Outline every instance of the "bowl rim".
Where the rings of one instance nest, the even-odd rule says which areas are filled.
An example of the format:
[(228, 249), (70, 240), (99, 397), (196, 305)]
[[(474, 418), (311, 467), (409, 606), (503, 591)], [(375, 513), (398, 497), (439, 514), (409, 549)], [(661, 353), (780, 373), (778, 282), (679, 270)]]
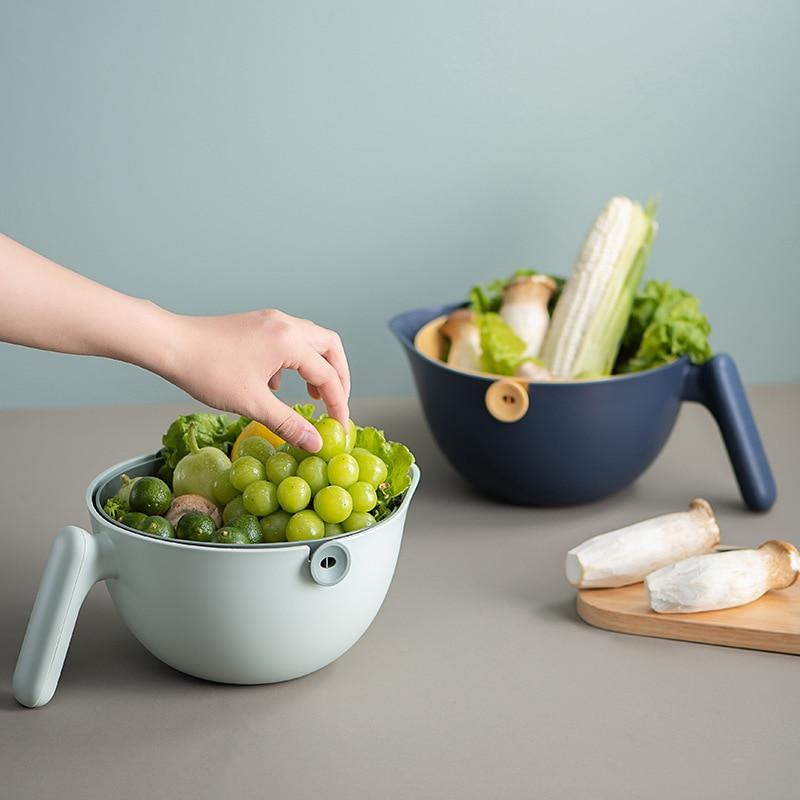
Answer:
[(516, 382), (526, 386), (547, 387), (582, 386), (616, 383), (638, 379), (676, 368), (680, 365), (686, 366), (689, 362), (688, 355), (681, 356), (670, 362), (648, 369), (630, 373), (610, 375), (596, 378), (569, 378), (533, 379), (517, 376), (500, 375), (451, 367), (447, 363), (431, 357), (416, 346), (417, 335), (427, 326), (436, 322), (450, 311), (466, 307), (469, 302), (458, 303), (412, 309), (398, 314), (393, 317), (390, 324), (408, 315), (423, 312), (438, 312), (418, 328), (413, 337), (398, 336), (404, 346), (435, 366), (459, 375), (477, 379), (487, 383), (493, 383), (499, 380), (507, 380)]
[(160, 453), (139, 455), (121, 462), (105, 470), (93, 479), (85, 492), (85, 501), (91, 518), (102, 526), (111, 528), (115, 531), (138, 541), (166, 546), (222, 553), (248, 553), (281, 550), (307, 549), (310, 554), (319, 547), (332, 542), (352, 541), (385, 529), (401, 512), (405, 513), (418, 486), (421, 475), (418, 465), (414, 463), (410, 467), (411, 482), (404, 494), (400, 504), (389, 516), (372, 526), (360, 530), (314, 540), (304, 540), (297, 542), (286, 542), (246, 544), (228, 544), (197, 542), (153, 536), (121, 525), (110, 517), (100, 508), (98, 498), (101, 490), (112, 480), (127, 471), (150, 462), (162, 460)]

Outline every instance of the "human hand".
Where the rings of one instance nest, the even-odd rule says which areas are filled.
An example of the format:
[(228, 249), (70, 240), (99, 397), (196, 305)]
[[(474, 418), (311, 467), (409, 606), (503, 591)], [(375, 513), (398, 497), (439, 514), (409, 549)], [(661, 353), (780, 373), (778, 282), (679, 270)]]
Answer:
[(308, 451), (316, 452), (323, 444), (313, 425), (272, 394), (279, 388), (282, 368), (296, 370), (305, 381), (311, 398), (323, 400), (329, 414), (347, 427), (349, 415), (350, 374), (344, 350), (338, 335), (307, 320), (293, 317), (273, 309), (212, 317), (194, 317), (172, 316), (174, 329), (168, 362), (154, 369), (198, 400), (214, 408), (239, 414), (260, 421), (282, 438)]

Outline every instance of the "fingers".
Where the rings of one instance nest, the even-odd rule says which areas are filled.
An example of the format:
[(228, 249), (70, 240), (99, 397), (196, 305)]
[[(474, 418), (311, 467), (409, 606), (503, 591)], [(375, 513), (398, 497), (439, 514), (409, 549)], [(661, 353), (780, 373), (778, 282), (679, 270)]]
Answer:
[(309, 346), (304, 352), (297, 369), (301, 377), (314, 388), (323, 401), (330, 415), (341, 422), (343, 426), (348, 427), (349, 413), (347, 398), (343, 384), (338, 373), (329, 362)]
[(331, 364), (338, 374), (344, 389), (345, 397), (349, 399), (351, 387), (351, 382), (348, 362), (346, 356), (340, 337), (334, 331), (326, 331), (327, 335), (327, 347), (322, 353), (326, 360)]
[(280, 387), (281, 382), (282, 374), (281, 370), (279, 370), (269, 379), (268, 384), (269, 388), (273, 390), (273, 391), (277, 391)]
[(262, 411), (254, 417), (265, 425), (272, 431), (288, 442), (310, 452), (316, 452), (322, 447), (322, 440), (313, 425), (267, 390), (261, 404)]
[(339, 336), (336, 332), (319, 326), (308, 320), (302, 320), (306, 326), (308, 342), (331, 364), (338, 374), (345, 392), (345, 396), (349, 399), (351, 388), (351, 380), (349, 367), (343, 345)]

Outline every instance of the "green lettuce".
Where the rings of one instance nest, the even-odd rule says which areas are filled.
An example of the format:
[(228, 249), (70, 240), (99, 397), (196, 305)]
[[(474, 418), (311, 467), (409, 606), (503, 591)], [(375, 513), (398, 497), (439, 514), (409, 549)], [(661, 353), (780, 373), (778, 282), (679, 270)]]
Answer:
[(233, 420), (226, 416), (209, 413), (197, 413), (181, 416), (174, 420), (162, 438), (163, 447), (161, 451), (167, 465), (172, 468), (189, 452), (188, 433), (193, 428), (198, 447), (213, 446), (228, 454), (237, 437), (250, 420), (244, 417)]
[(499, 314), (492, 312), (476, 315), (476, 321), (480, 330), (481, 354), (482, 370), (491, 374), (504, 375), (514, 375), (522, 362), (532, 361), (538, 364), (542, 363), (539, 359), (522, 356), (526, 348), (525, 343), (502, 318)]
[(621, 351), (615, 369), (617, 373), (634, 372), (652, 368), (672, 361), (685, 355), (695, 364), (705, 363), (713, 354), (708, 340), (711, 327), (706, 316), (700, 310), (698, 298), (682, 289), (674, 288), (668, 283), (651, 280), (635, 299), (623, 338)]
[[(468, 296), (471, 309), (476, 312), (482, 314), (489, 312), (498, 312), (502, 303), (503, 291), (506, 285), (517, 277), (528, 277), (539, 274), (544, 274), (532, 269), (523, 268), (517, 270), (510, 276), (493, 280), (486, 284), (476, 284), (470, 291)], [(551, 296), (548, 307), (551, 314), (560, 294), (565, 281), (562, 277), (550, 276), (556, 283), (556, 289)]]
[(371, 513), (379, 521), (389, 515), (401, 502), (402, 496), (411, 484), (410, 469), (415, 459), (410, 450), (403, 444), (387, 440), (383, 431), (372, 427), (357, 427), (355, 446), (363, 448), (379, 457), (386, 463), (388, 472), (386, 481), (377, 488), (378, 503)]

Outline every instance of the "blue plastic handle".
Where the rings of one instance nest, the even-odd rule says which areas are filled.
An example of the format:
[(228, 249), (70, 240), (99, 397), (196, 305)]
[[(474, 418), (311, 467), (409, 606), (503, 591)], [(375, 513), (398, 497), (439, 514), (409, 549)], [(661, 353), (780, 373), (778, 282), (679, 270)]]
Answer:
[(719, 354), (701, 366), (689, 366), (684, 385), (684, 399), (701, 403), (711, 412), (719, 427), (744, 501), (748, 508), (755, 511), (768, 511), (774, 504), (777, 492), (774, 478), (760, 437), (735, 363), (731, 357), (725, 354)]

